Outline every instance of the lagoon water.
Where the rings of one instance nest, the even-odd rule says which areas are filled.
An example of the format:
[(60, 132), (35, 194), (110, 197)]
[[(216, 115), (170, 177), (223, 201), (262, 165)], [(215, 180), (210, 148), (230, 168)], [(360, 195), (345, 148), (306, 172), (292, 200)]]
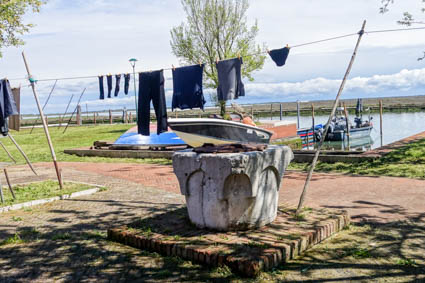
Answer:
[[(383, 145), (385, 145), (402, 139), (425, 131), (425, 112), (414, 112), (410, 113), (383, 113)], [(380, 118), (378, 112), (371, 115), (374, 128), (371, 133), (371, 137), (373, 141), (371, 148), (375, 148), (380, 147)], [(311, 116), (301, 116), (299, 128), (312, 127), (312, 121)], [(315, 116), (315, 124), (324, 124), (328, 121), (328, 116)], [(297, 116), (291, 116), (289, 117), (283, 117), (282, 120), (297, 122)], [(368, 120), (368, 114), (362, 116), (364, 120)], [(350, 117), (351, 122), (354, 123), (354, 117), (352, 114)], [(279, 117), (273, 117), (273, 120), (279, 120)], [(267, 120), (265, 117), (261, 119)]]

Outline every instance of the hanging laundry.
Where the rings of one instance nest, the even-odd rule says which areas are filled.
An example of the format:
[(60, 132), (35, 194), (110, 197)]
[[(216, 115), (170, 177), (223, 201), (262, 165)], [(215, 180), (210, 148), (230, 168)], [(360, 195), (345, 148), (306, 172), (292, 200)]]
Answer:
[(112, 84), (112, 75), (108, 75), (106, 76), (107, 80), (108, 94), (108, 98), (111, 98)]
[(125, 79), (124, 86), (124, 91), (125, 95), (127, 95), (129, 90), (130, 76), (130, 74), (124, 74), (124, 81)]
[(277, 49), (276, 49), (269, 51), (269, 54), (272, 59), (276, 64), (276, 65), (280, 67), (284, 65), (285, 65), (290, 49), (289, 47), (283, 47), (285, 48)]
[(116, 74), (118, 75), (115, 75), (116, 84), (115, 85), (114, 96), (117, 97), (120, 89), (120, 86), (121, 74)]
[(176, 108), (182, 109), (188, 109), (199, 108), (204, 109), (204, 105), (206, 102), (204, 98), (202, 85), (204, 64), (200, 65), (187, 66), (178, 68), (172, 70), (173, 78), (173, 87), (172, 110)]
[(149, 126), (150, 124), (150, 101), (152, 101), (157, 120), (157, 133), (158, 135), (168, 130), (167, 121), (167, 113), (165, 97), (163, 72), (161, 69), (160, 71), (146, 72), (139, 73), (139, 80), (138, 121), (138, 133), (144, 135), (150, 136)]
[(99, 85), (100, 95), (100, 99), (103, 100), (104, 98), (104, 87), (103, 80), (103, 76), (99, 76), (98, 79), (99, 77)]
[(19, 113), (17, 110), (16, 104), (14, 100), (12, 92), (9, 81), (6, 79), (2, 79), (4, 80), (0, 80), (0, 129), (1, 133), (3, 136), (7, 136), (9, 130), (8, 127), (8, 123), (7, 118), (11, 115), (18, 115)]
[(217, 90), (217, 96), (219, 101), (225, 101), (233, 99), (236, 99), (240, 96), (245, 96), (244, 86), (241, 79), (241, 72), (242, 58), (236, 58), (232, 59), (220, 61), (216, 64), (218, 74), (218, 78), (219, 84)]

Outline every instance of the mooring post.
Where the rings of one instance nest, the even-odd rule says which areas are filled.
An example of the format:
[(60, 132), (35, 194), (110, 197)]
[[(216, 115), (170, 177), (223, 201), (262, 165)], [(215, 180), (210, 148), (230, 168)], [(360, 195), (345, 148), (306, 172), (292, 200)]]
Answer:
[(251, 106), (251, 118), (254, 119), (254, 113), (253, 106)]
[(34, 80), (30, 72), (29, 67), (26, 60), (24, 52), (22, 52), (22, 54), (24, 62), (28, 75), (29, 80), (31, 84), (32, 89), (34, 96), (43, 124), (44, 131), (47, 138), (48, 144), (51, 152), (52, 158), (56, 172), (60, 188), (61, 189), (63, 189), (63, 186), (62, 181), (60, 177), (59, 171), (59, 167), (56, 158), (56, 156), (47, 125), (44, 119), (44, 113), (40, 104), (37, 93), (36, 94), (35, 84), (36, 80)]
[(97, 112), (94, 112), (93, 115), (93, 122), (95, 126), (96, 124), (96, 118)]
[(348, 151), (350, 151), (350, 132), (349, 121), (348, 112), (346, 107), (345, 102), (343, 104), (344, 110), (346, 121), (346, 129), (347, 143)]
[(281, 121), (283, 117), (283, 113), (282, 110), (283, 110), (282, 107), (282, 103), (280, 103), (280, 119)]
[[(380, 113), (380, 142), (382, 148), (383, 145), (383, 105), (382, 100), (379, 101)], [(370, 123), (370, 118), (369, 121)]]
[(297, 99), (297, 106), (296, 104), (297, 108), (297, 129), (301, 128), (300, 127), (300, 103)]
[(270, 117), (272, 121), (273, 119), (273, 103), (271, 103), (270, 106)]
[(109, 124), (112, 124), (113, 122), (112, 112), (113, 111), (109, 110)]
[(13, 199), (16, 199), (16, 197), (14, 192), (9, 178), (8, 173), (6, 168), (4, 168), (4, 172), (6, 180), (7, 183), (10, 191), (12, 195)]
[(130, 123), (134, 123), (133, 122), (132, 112), (130, 111), (129, 115), (129, 119)]
[(355, 59), (360, 42), (364, 33), (365, 26), (366, 24), (366, 20), (362, 23), (362, 27), (358, 34), (359, 36), (353, 53), (349, 64), (335, 99), (333, 107), (328, 119), (326, 126), (314, 156), (313, 160), (304, 185), (303, 191), (300, 197), (298, 206), (296, 211), (296, 215), (299, 215), (304, 203), (304, 201), (309, 184), (319, 156), (322, 145), (329, 129), (330, 124), (332, 119), (335, 114), (338, 103), (343, 90), (346, 83), (347, 78), (350, 72)]

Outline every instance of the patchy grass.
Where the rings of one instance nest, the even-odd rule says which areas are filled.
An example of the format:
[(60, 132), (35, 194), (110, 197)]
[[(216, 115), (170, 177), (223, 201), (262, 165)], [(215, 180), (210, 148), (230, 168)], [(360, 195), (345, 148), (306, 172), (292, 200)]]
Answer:
[[(64, 150), (67, 149), (92, 146), (95, 141), (103, 140), (106, 141), (114, 141), (125, 132), (134, 125), (129, 124), (123, 125), (103, 125), (91, 126), (69, 127), (64, 135), (63, 132), (64, 128), (51, 127), (49, 130), (57, 157), (58, 161), (77, 162), (103, 162), (140, 163), (163, 164), (171, 164), (171, 160), (165, 159), (140, 159), (93, 157), (79, 157), (75, 155), (64, 154)], [(19, 132), (11, 131), (12, 136), (13, 136), (32, 162), (51, 162), (51, 156), (44, 132), (42, 128), (36, 128), (31, 135), (29, 129), (24, 129)], [(2, 142), (8, 149), (19, 164), (25, 164), (25, 160), (9, 139), (3, 139)], [(4, 150), (0, 150), (0, 160), (10, 160)]]
[[(25, 202), (53, 197), (89, 189), (93, 187), (88, 185), (75, 183), (64, 183), (64, 189), (60, 190), (57, 181), (45, 181), (43, 182), (39, 182), (26, 185), (18, 185), (13, 188), (15, 193), (16, 199), (13, 199), (12, 195), (9, 190), (4, 190), (5, 202), (4, 204), (0, 204), (0, 206), (6, 206)], [(15, 217), (12, 221), (20, 221), (23, 219), (19, 217)]]
[[(397, 149), (377, 160), (358, 163), (328, 163), (318, 162), (315, 170), (322, 172), (338, 172), (352, 174), (379, 176), (384, 176), (405, 177), (419, 179), (425, 179), (425, 138), (416, 142), (409, 144), (404, 147)], [(305, 163), (291, 163), (288, 169), (297, 170), (308, 170), (310, 165)]]

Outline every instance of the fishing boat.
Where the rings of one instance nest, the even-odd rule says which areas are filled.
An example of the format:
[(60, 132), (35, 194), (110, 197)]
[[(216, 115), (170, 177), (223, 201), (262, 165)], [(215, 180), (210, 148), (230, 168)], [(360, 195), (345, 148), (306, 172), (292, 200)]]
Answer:
[(193, 147), (198, 147), (208, 143), (214, 144), (245, 143), (268, 144), (274, 132), (238, 122), (214, 118), (168, 118), (168, 124), (172, 131), (180, 137), (184, 142)]
[[(371, 132), (373, 128), (372, 119), (374, 117), (369, 117), (369, 120), (363, 121), (362, 113), (363, 109), (362, 100), (358, 98), (356, 109), (356, 116), (354, 120), (354, 125), (352, 125), (350, 121), (343, 115), (344, 108), (341, 107), (337, 108), (338, 112), (331, 120), (327, 134), (324, 141), (343, 141), (347, 140), (347, 133), (349, 132), (350, 139), (356, 139), (360, 138), (369, 137)], [(315, 131), (315, 136), (316, 140), (319, 140), (323, 134), (324, 129), (319, 129)]]

